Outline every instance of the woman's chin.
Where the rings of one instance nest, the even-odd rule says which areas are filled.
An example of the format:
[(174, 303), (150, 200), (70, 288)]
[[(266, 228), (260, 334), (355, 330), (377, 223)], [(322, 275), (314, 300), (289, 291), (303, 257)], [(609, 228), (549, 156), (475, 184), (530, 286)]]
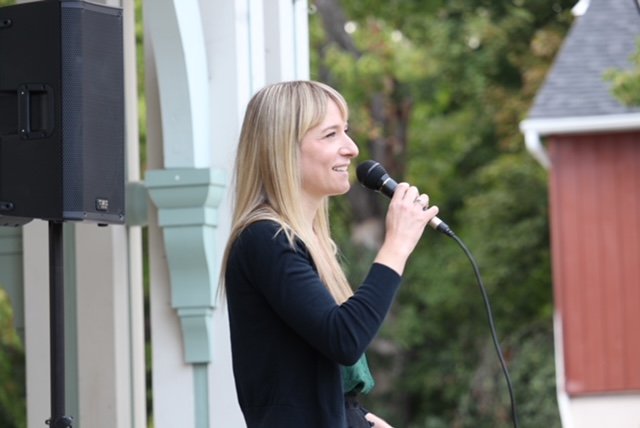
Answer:
[(346, 194), (350, 189), (350, 184), (346, 184), (348, 185), (342, 187), (342, 188), (336, 190), (336, 192), (331, 195), (333, 196), (337, 196)]

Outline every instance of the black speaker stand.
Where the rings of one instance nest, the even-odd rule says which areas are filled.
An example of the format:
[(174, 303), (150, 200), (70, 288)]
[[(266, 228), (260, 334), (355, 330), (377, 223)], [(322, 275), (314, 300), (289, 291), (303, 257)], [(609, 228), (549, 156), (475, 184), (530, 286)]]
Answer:
[(72, 426), (72, 418), (64, 415), (65, 411), (65, 350), (64, 293), (63, 246), (63, 223), (59, 221), (49, 221), (49, 264), (50, 286), (50, 349), (51, 407), (52, 417), (45, 423), (52, 428), (68, 428)]

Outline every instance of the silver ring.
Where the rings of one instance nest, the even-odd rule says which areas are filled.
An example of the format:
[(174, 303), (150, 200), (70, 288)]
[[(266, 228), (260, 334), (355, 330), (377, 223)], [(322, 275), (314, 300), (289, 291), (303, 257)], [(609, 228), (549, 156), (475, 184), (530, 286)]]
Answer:
[(425, 210), (426, 212), (427, 208), (428, 199), (426, 200), (425, 201), (422, 197), (422, 195), (421, 195), (414, 200), (414, 203), (417, 203), (421, 205), (424, 212)]

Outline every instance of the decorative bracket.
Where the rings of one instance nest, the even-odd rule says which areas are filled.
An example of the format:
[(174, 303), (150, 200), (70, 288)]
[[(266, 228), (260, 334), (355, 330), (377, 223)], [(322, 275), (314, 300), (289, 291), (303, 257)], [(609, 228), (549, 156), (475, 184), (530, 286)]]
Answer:
[(172, 306), (180, 318), (185, 350), (185, 362), (190, 363), (207, 363), (211, 361), (212, 351), (212, 316), (218, 285), (218, 271), (214, 231), (218, 224), (217, 210), (226, 186), (226, 180), (223, 171), (206, 168), (175, 168), (163, 170), (147, 171), (145, 182), (151, 199), (158, 209), (159, 226), (163, 228), (165, 248), (170, 272)]

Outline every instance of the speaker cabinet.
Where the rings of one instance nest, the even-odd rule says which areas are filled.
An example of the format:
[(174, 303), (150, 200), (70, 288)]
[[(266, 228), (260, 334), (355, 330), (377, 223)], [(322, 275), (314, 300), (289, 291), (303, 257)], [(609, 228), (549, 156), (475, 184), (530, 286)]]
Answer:
[(0, 225), (20, 225), (33, 218), (55, 221), (85, 221), (108, 224), (124, 222), (125, 151), (124, 138), (124, 90), (122, 10), (81, 1), (52, 1), (48, 0), (0, 8)]

